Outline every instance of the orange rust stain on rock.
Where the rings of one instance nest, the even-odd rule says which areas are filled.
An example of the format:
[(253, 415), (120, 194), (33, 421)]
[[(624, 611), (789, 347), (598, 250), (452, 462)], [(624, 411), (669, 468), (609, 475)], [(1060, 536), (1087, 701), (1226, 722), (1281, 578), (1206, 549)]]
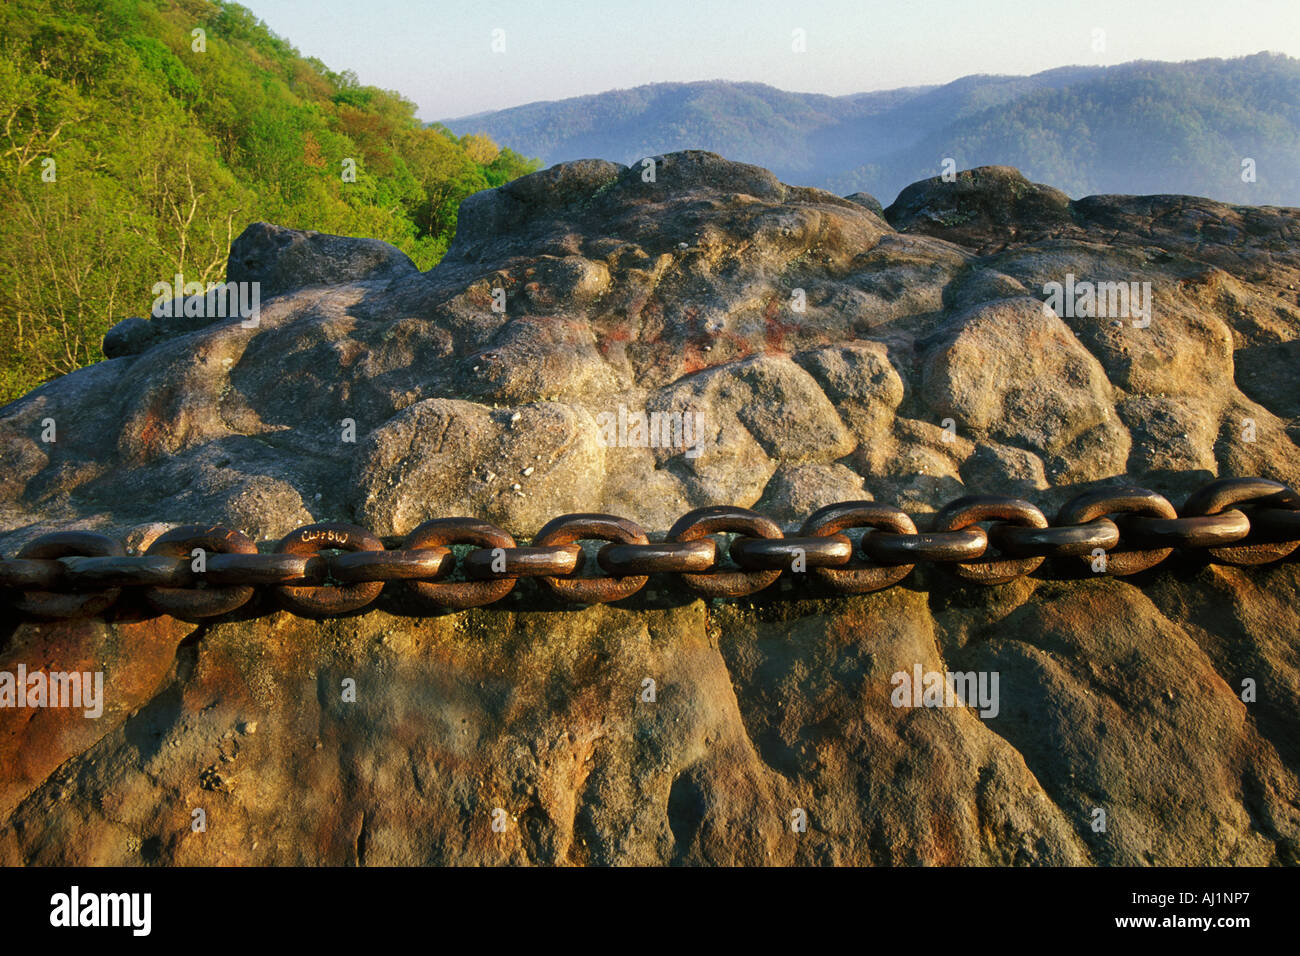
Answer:
[(176, 648), (193, 626), (166, 616), (143, 621), (108, 624), (94, 619), (54, 622), (25, 622), (18, 627), (0, 659), (0, 671), (16, 673), (21, 663), (28, 672), (103, 673), (102, 715), (87, 718), (85, 707), (0, 708), (0, 818), (9, 813), (67, 759), (85, 752), (152, 697), (173, 665)]
[(680, 368), (681, 376), (689, 375), (709, 367), (708, 363), (697, 347), (687, 346), (683, 353), (683, 359)]
[(801, 324), (796, 320), (782, 317), (780, 300), (774, 297), (769, 300), (764, 312), (765, 338), (766, 350), (770, 352), (784, 352), (786, 337), (800, 330)]
[(166, 439), (172, 435), (170, 425), (154, 407), (150, 407), (146, 412), (138, 431), (139, 442), (146, 458), (154, 458), (166, 451)]

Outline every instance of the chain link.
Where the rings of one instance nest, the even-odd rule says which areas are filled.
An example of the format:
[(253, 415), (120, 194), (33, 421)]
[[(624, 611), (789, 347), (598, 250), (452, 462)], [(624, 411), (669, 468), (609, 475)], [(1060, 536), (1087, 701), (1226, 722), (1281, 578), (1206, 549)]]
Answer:
[[(252, 601), (257, 588), (269, 588), (283, 608), (310, 618), (355, 613), (371, 605), (391, 582), (401, 582), (415, 600), (431, 609), (462, 609), (500, 601), (525, 577), (536, 577), (550, 592), (579, 605), (628, 599), (647, 585), (651, 575), (675, 574), (698, 594), (736, 598), (766, 589), (784, 574), (812, 576), (837, 593), (866, 593), (899, 584), (923, 560), (982, 585), (1000, 585), (1033, 572), (1048, 558), (1083, 560), (1093, 571), (1125, 576), (1152, 568), (1179, 548), (1226, 564), (1257, 565), (1283, 559), (1300, 548), (1300, 495), (1284, 484), (1261, 478), (1227, 478), (1208, 483), (1189, 497), (1180, 511), (1156, 492), (1140, 488), (1103, 489), (1082, 494), (1062, 507), (1053, 523), (1031, 502), (1006, 497), (968, 496), (949, 503), (932, 517), (930, 531), (918, 531), (915, 520), (897, 508), (863, 500), (824, 506), (806, 520), (797, 535), (787, 537), (773, 520), (744, 508), (722, 506), (697, 509), (681, 517), (658, 543), (633, 521), (609, 514), (568, 514), (550, 521), (526, 547), (503, 530), (474, 518), (441, 518), (423, 523), (392, 549), (368, 530), (350, 524), (318, 523), (294, 530), (264, 554), (241, 532), (212, 526), (181, 526), (163, 534), (141, 555), (128, 555), (119, 541), (91, 532), (59, 532), (35, 538), (12, 557), (0, 557), (0, 600), (22, 615), (49, 620), (103, 616), (128, 589), (137, 589), (154, 611), (197, 622), (232, 613)], [(590, 574), (582, 541), (601, 542), (594, 564), (601, 570)], [(862, 532), (856, 545), (846, 532)]]

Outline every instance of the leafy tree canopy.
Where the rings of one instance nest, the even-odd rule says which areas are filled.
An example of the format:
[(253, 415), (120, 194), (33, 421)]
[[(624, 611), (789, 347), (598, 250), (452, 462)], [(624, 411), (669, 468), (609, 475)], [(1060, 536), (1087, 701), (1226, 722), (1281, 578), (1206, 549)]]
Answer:
[[(147, 315), (153, 285), (181, 273), (189, 281), (222, 281), (230, 242), (250, 221), (267, 220), (295, 228), (384, 239), (404, 250), (424, 270), (439, 261), (455, 232), (457, 206), (467, 196), (532, 171), (540, 165), (479, 135), (460, 136), (415, 120), (415, 105), (394, 92), (361, 85), (351, 71), (334, 72), (272, 32), (248, 10), (226, 0), (7, 0), (0, 9), (0, 307), (10, 332), (0, 339), (0, 401), (8, 401), (50, 378), (101, 359), (100, 344), (106, 328), (127, 315)], [(344, 160), (355, 163), (355, 182), (344, 181)]]

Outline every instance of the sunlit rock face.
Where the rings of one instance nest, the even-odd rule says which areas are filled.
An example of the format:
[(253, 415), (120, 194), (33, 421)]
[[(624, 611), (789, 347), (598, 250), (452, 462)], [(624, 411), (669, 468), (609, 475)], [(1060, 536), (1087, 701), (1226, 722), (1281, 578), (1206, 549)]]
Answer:
[[(474, 514), (527, 539), (557, 513), (620, 513), (661, 534), (686, 509), (722, 503), (756, 507), (791, 529), (820, 504), (868, 497), (923, 516), (964, 493), (1017, 494), (1052, 514), (1068, 497), (1122, 480), (1165, 493), (1175, 504), (1215, 475), (1261, 475), (1299, 485), (1300, 210), (1236, 207), (1184, 196), (1070, 198), (999, 166), (914, 184), (890, 207), (782, 184), (765, 170), (690, 151), (627, 168), (596, 160), (563, 164), (466, 200), (448, 257), (426, 274), (385, 244), (254, 225), (232, 247), (228, 280), (261, 283), (257, 317), (151, 319), (116, 331), (109, 360), (52, 382), (0, 410), (0, 553), (53, 529), (98, 529), (140, 548), (173, 524), (223, 524), (270, 541), (311, 520), (344, 520), (399, 536), (431, 517)], [(4, 622), (0, 666), (104, 670), (104, 715), (0, 709), (0, 863), (1300, 863), (1300, 674), (1296, 562), (1256, 569), (1177, 562), (1130, 579), (1033, 577), (985, 590), (925, 569), (885, 593), (835, 598), (788, 579), (752, 599), (716, 605), (664, 584), (617, 606), (564, 610), (526, 581), (501, 606), (424, 618), (396, 596), (363, 615), (316, 623), (271, 605), (199, 628), (168, 618), (53, 624)], [(998, 708), (897, 706), (898, 676), (921, 671), (998, 674)]]

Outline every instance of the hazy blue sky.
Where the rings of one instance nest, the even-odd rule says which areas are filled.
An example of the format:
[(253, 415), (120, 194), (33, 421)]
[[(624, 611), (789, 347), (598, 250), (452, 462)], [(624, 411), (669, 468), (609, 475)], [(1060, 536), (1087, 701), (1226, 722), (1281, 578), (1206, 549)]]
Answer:
[[(652, 82), (720, 79), (760, 81), (788, 90), (837, 94), (948, 81), (970, 73), (1031, 73), (1067, 64), (1111, 64), (1136, 59), (1178, 60), (1242, 55), (1267, 50), (1300, 56), (1300, 0), (831, 0), (553, 0), (243, 0), (246, 6), (306, 55), (317, 56), (334, 70), (353, 69), (363, 83), (398, 90), (418, 104), (420, 117), (431, 120)], [(792, 51), (794, 29), (806, 31), (806, 53)], [(505, 53), (492, 53), (492, 32), (504, 30)], [(1093, 50), (1096, 30), (1104, 31), (1104, 52)]]

